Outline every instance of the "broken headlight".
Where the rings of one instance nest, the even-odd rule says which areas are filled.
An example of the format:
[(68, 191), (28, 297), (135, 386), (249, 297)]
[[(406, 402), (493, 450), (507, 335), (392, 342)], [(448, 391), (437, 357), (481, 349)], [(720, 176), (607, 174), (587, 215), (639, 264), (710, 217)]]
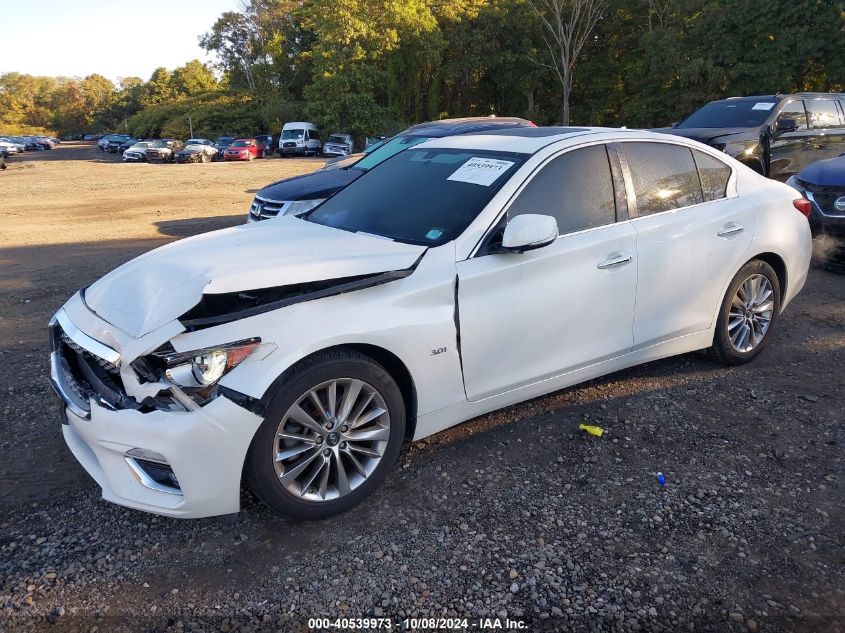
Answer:
[(248, 357), (260, 344), (261, 340), (257, 337), (215, 347), (185, 352), (174, 352), (154, 353), (153, 356), (163, 362), (165, 366), (165, 375), (168, 380), (181, 387), (188, 388), (203, 388), (213, 385), (232, 369)]

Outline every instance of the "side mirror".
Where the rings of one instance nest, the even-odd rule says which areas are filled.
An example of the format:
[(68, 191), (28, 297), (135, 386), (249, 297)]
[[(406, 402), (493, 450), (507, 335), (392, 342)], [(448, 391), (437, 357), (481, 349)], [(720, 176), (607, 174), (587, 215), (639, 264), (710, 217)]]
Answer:
[(798, 124), (797, 120), (793, 119), (780, 119), (776, 121), (775, 128), (775, 132), (779, 133), (790, 132), (794, 131), (798, 129)]
[(529, 214), (515, 216), (508, 222), (503, 235), (502, 246), (503, 250), (515, 253), (521, 253), (525, 251), (541, 248), (550, 244), (558, 237), (558, 226), (555, 218), (547, 215)]

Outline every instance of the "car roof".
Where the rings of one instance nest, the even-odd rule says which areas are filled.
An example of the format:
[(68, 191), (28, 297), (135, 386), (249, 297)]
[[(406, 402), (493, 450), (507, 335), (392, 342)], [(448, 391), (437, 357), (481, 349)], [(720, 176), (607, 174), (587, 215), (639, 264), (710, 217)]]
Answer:
[(471, 133), (498, 129), (520, 127), (535, 127), (531, 121), (515, 117), (468, 117), (464, 118), (447, 119), (422, 123), (409, 127), (398, 135), (403, 136), (422, 136), (439, 137)]
[(421, 148), (471, 149), (527, 154), (534, 154), (543, 148), (560, 141), (575, 138), (599, 136), (599, 140), (608, 142), (614, 139), (624, 139), (628, 137), (633, 139), (652, 140), (671, 143), (687, 140), (681, 138), (659, 133), (636, 129), (595, 127), (539, 127), (535, 128), (517, 128), (489, 131), (476, 134), (467, 134), (433, 139), (414, 147)]
[(796, 93), (792, 93), (760, 95), (734, 96), (708, 102), (711, 103), (722, 103), (752, 101), (779, 101), (788, 98), (836, 98), (840, 99), (845, 98), (845, 94), (839, 93), (807, 92), (800, 92)]

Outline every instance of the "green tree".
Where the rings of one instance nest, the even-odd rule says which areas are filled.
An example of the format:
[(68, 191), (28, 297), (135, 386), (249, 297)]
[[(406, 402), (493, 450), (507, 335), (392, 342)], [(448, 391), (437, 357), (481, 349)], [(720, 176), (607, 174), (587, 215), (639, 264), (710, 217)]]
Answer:
[(146, 107), (166, 102), (173, 99), (176, 96), (173, 89), (171, 72), (163, 67), (156, 68), (150, 78), (144, 86), (143, 94), (141, 96), (141, 104)]
[(183, 66), (176, 68), (173, 72), (170, 79), (170, 86), (172, 91), (175, 95), (186, 96), (194, 95), (212, 91), (218, 87), (218, 82), (212, 71), (209, 67), (197, 60), (192, 60)]

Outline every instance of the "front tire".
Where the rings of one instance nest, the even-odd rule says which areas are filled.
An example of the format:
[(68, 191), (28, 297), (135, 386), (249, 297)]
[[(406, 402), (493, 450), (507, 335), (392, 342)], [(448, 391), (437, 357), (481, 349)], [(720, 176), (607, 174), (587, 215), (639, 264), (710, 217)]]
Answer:
[(772, 328), (780, 311), (781, 301), (781, 292), (780, 283), (776, 273), (769, 264), (761, 260), (752, 260), (743, 266), (731, 282), (722, 303), (718, 317), (714, 338), (713, 350), (720, 361), (727, 365), (740, 365), (751, 361), (765, 348), (769, 341)]
[(324, 518), (347, 510), (361, 502), (380, 486), (398, 457), (405, 437), (405, 404), (396, 382), (384, 368), (369, 357), (351, 350), (317, 354), (298, 365), (284, 379), (269, 403), (264, 421), (254, 437), (247, 455), (245, 474), (253, 493), (271, 509), (296, 519), (309, 520)]

